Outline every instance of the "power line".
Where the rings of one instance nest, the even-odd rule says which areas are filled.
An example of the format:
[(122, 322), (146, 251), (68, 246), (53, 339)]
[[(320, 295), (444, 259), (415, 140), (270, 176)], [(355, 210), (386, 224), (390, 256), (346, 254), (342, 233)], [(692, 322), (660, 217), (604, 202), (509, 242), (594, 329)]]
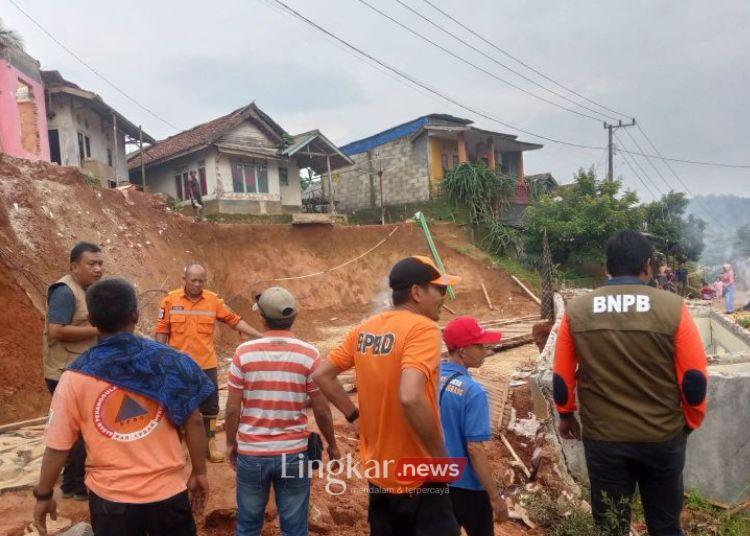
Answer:
[(505, 64), (453, 33), (444, 26), (442, 26), (404, 2), (403, 0), (393, 0), (405, 8), (430, 24), (442, 32), (445, 33), (472, 50), (480, 54), (491, 61), (509, 71), (540, 88), (564, 100), (591, 112), (610, 119), (618, 120), (618, 118), (589, 107), (582, 104), (556, 91), (552, 90), (520, 72)]
[(582, 99), (612, 113), (628, 118), (633, 116), (620, 112), (595, 101), (581, 94), (552, 78), (516, 57), (481, 35), (439, 7), (429, 0), (422, 0), (427, 4), (447, 18), (507, 57), (515, 61), (546, 80)]
[(489, 120), (493, 122), (536, 138), (563, 145), (585, 149), (600, 150), (604, 147), (576, 143), (549, 137), (518, 127), (480, 110), (464, 104), (452, 97), (444, 94), (426, 84), (364, 51), (334, 34), (322, 26), (301, 14), (280, 0), (263, 0), (267, 2), (273, 2), (298, 19), (313, 27), (336, 41), (355, 51), (361, 55), (403, 78), (415, 85), (466, 111)]
[[(650, 157), (646, 157), (646, 159), (662, 180), (669, 190), (673, 190), (672, 185), (668, 183), (668, 182), (653, 162)], [(631, 134), (629, 130), (626, 129), (625, 131), (635, 145), (639, 151), (644, 152), (640, 145), (637, 141), (635, 137)]]
[(155, 118), (165, 124), (177, 131), (185, 130), (176, 126), (160, 116), (150, 109), (139, 102), (124, 91), (99, 72), (83, 59), (59, 40), (27, 12), (14, 0), (7, 0), (11, 4), (60, 47), (73, 57), (88, 69), (95, 75), (119, 93)]
[[(640, 174), (638, 174), (639, 179), (643, 182), (641, 175), (648, 181), (661, 196), (664, 196), (664, 193), (658, 186), (650, 177), (643, 168), (634, 157), (630, 156), (631, 159), (634, 165), (640, 170)], [(625, 149), (625, 146), (620, 136), (615, 133), (614, 136), (620, 145), (621, 149)], [(636, 173), (632, 166), (631, 167), (629, 161), (628, 164), (630, 168)], [(627, 150), (623, 150), (623, 155), (627, 154)], [(653, 194), (653, 192), (647, 185), (647, 189)], [(659, 197), (653, 196), (657, 199)], [(645, 187), (645, 181), (644, 184)]]
[(425, 36), (376, 7), (365, 0), (357, 0), (362, 4), (422, 40), (428, 43), (461, 62), (515, 89), (551, 105), (580, 116), (596, 121), (600, 121), (600, 118), (569, 108), (525, 89), (470, 61), (438, 43)]
[(641, 183), (651, 195), (654, 199), (658, 199), (658, 196), (654, 194), (654, 193), (651, 189), (626, 158), (625, 155), (628, 153), (624, 152), (621, 152), (622, 157), (622, 161), (628, 166)]

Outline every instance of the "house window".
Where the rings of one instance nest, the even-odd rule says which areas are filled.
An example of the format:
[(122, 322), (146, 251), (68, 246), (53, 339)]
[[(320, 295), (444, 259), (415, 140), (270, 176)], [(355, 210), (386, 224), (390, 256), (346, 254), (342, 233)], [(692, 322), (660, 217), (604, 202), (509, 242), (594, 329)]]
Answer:
[(441, 155), (441, 162), (442, 168), (444, 173), (448, 171), (450, 169), (449, 162), (449, 158), (447, 154), (443, 153)]
[(268, 180), (267, 165), (263, 163), (232, 162), (232, 171), (233, 191), (237, 193), (268, 193)]
[(206, 170), (204, 161), (200, 161), (198, 164), (198, 176), (200, 184), (201, 193), (204, 197), (208, 192), (207, 187)]
[(113, 189), (117, 187), (117, 182), (114, 180), (109, 179), (107, 180), (108, 188)]
[(112, 167), (113, 165), (113, 159), (112, 150), (109, 148), (107, 148), (107, 158), (108, 166)]
[(289, 185), (288, 174), (288, 169), (285, 167), (279, 167), (279, 181), (281, 186), (287, 186)]
[(177, 198), (180, 200), (184, 200), (183, 189), (182, 179), (182, 175), (181, 174), (177, 174), (174, 178), (175, 179), (175, 183)]
[(79, 132), (78, 135), (79, 157), (80, 155), (81, 165), (83, 162), (86, 158), (91, 158), (91, 146), (90, 137), (86, 136)]

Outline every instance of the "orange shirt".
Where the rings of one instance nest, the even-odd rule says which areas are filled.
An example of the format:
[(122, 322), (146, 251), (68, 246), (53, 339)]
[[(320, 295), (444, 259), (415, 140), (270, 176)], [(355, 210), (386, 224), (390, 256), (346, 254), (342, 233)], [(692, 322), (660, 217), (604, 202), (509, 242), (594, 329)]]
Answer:
[(65, 371), (53, 395), (45, 436), (45, 446), (58, 450), (70, 450), (80, 434), (85, 442), (87, 454), (86, 465), (87, 469), (86, 484), (95, 494), (107, 500), (126, 503), (146, 503), (162, 501), (186, 490), (184, 471), (186, 459), (175, 427), (167, 417), (164, 407), (150, 398), (122, 389), (107, 382), (74, 371)]
[(204, 290), (201, 297), (194, 301), (187, 297), (183, 288), (172, 291), (162, 300), (156, 332), (169, 335), (168, 344), (172, 347), (191, 356), (203, 369), (217, 368), (218, 364), (214, 342), (215, 324), (216, 320), (222, 321), (234, 328), (242, 318), (225, 305), (224, 301), (211, 291)]
[[(397, 310), (378, 314), (352, 330), (341, 345), (327, 357), (341, 371), (354, 367), (356, 372), (360, 417), (360, 452), (364, 474), (370, 481), (392, 493), (403, 493), (421, 485), (424, 481), (400, 480), (395, 473), (399, 460), (405, 458), (431, 458), (429, 453), (409, 424), (402, 408), (399, 391), (402, 370), (414, 367), (426, 376), (425, 395), (433, 411), (435, 425), (442, 435), (438, 402), (439, 369), (442, 339), (438, 325), (428, 318), (409, 311)], [(366, 471), (377, 464), (380, 474)]]

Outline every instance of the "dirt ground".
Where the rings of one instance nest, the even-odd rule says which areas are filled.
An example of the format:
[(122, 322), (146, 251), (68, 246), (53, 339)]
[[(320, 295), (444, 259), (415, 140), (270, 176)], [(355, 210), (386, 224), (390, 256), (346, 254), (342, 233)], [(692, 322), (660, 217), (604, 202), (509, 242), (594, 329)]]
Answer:
[[(41, 345), (46, 287), (66, 272), (69, 249), (80, 240), (98, 243), (103, 249), (106, 275), (122, 276), (135, 283), (140, 295), (141, 321), (137, 329), (146, 334), (153, 333), (161, 297), (181, 284), (181, 269), (187, 262), (199, 260), (209, 269), (209, 287), (254, 326), (261, 327), (250, 306), (253, 293), (278, 283), (290, 289), (299, 299), (300, 312), (295, 329), (297, 335), (318, 345), (324, 355), (360, 320), (387, 306), (387, 273), (392, 263), (410, 254), (430, 255), (424, 236), (416, 224), (404, 223), (388, 238), (395, 226), (362, 226), (354, 227), (263, 225), (200, 223), (166, 210), (162, 198), (130, 190), (127, 197), (121, 192), (90, 187), (76, 169), (23, 161), (0, 155), (0, 378), (0, 424), (43, 415), (48, 410), (49, 398), (41, 372)], [(473, 314), (485, 319), (504, 319), (536, 313), (538, 309), (504, 271), (497, 269), (470, 241), (465, 232), (454, 225), (434, 225), (432, 230), (447, 270), (463, 277), (456, 300), (447, 303), (458, 314)], [(317, 534), (357, 535), (366, 533), (366, 493), (331, 496), (325, 492), (325, 480), (313, 480), (311, 532)], [(209, 466), (209, 478), (212, 489), (206, 518), (201, 520), (202, 535), (233, 534), (234, 475), (226, 463)], [(6, 492), (0, 501), (0, 535), (18, 535), (30, 520), (33, 503), (29, 490)], [(491, 459), (498, 478), (515, 487), (518, 470), (511, 467), (505, 446), (496, 441)], [(344, 419), (334, 410), (342, 453), (357, 456), (357, 442)], [(59, 500), (60, 514), (75, 521), (88, 519), (87, 503)], [(216, 341), (222, 355), (229, 355), (240, 340), (234, 332), (221, 327)], [(537, 354), (533, 345), (498, 354), (497, 359), (516, 359), (519, 366)], [(528, 465), (533, 449), (529, 439), (508, 434), (509, 441)], [(273, 282), (278, 278), (296, 277), (331, 269), (355, 258), (387, 238), (385, 242), (360, 260), (320, 276)], [(528, 397), (522, 386), (512, 389), (511, 399), (519, 416), (528, 410)], [(497, 527), (497, 535), (533, 534), (514, 521)], [(263, 534), (280, 534), (272, 500)], [(542, 485), (558, 485), (554, 472), (543, 464), (538, 477)], [(480, 285), (484, 283), (497, 310), (489, 311)], [(350, 489), (364, 490), (364, 482), (347, 482)], [(443, 322), (453, 317), (445, 311)]]

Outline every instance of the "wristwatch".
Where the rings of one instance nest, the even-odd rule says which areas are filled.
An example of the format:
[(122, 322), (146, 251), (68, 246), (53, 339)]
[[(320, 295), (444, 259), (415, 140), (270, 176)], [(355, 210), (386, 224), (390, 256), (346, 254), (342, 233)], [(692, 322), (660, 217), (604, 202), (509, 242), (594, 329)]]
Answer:
[(346, 416), (346, 420), (350, 423), (352, 423), (358, 419), (359, 417), (359, 410), (355, 409), (350, 415)]
[(32, 489), (32, 493), (35, 498), (39, 501), (47, 501), (53, 498), (54, 490), (49, 491), (48, 493), (43, 494), (39, 493), (37, 488), (36, 487)]

